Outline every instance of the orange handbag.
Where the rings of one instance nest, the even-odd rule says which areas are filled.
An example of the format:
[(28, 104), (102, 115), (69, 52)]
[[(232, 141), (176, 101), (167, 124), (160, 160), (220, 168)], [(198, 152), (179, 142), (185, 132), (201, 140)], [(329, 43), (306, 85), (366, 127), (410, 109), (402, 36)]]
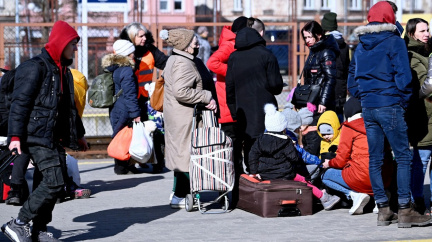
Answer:
[(161, 76), (156, 80), (155, 84), (155, 88), (151, 96), (150, 97), (150, 103), (151, 107), (157, 111), (163, 112), (164, 86), (164, 80), (163, 75), (159, 75)]
[(129, 149), (131, 142), (132, 138), (133, 128), (131, 127), (126, 126), (121, 130), (117, 133), (108, 146), (107, 151), (109, 156), (110, 156), (116, 159), (126, 161), (130, 159)]

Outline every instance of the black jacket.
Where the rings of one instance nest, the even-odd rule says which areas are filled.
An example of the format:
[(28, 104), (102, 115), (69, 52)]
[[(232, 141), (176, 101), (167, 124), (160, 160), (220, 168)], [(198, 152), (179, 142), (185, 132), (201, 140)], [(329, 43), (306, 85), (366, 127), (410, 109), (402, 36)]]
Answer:
[[(41, 72), (36, 61), (30, 60), (23, 63), (17, 68), (9, 118), (8, 137), (19, 137), (21, 142), (53, 148), (55, 143), (59, 143), (64, 146), (75, 150), (79, 148), (77, 142), (78, 138), (83, 137), (85, 132), (82, 122), (77, 112), (74, 100), (74, 86), (72, 74), (67, 67), (63, 79), (59, 69), (44, 47), (39, 57), (45, 62), (46, 68), (45, 74)], [(61, 78), (63, 81), (63, 89), (61, 86)]]
[(336, 59), (340, 53), (338, 45), (335, 39), (332, 35), (324, 35), (322, 39), (316, 43), (310, 48), (310, 52), (305, 64), (304, 71), (304, 84), (311, 84), (320, 85), (321, 89), (319, 97), (314, 103), (316, 105), (320, 104), (326, 106), (328, 111), (334, 109), (335, 103), (335, 96), (336, 74), (337, 73), (336, 66)]
[(233, 119), (237, 120), (239, 125), (243, 129), (239, 132), (244, 132), (251, 138), (257, 138), (265, 131), (264, 122), (264, 104), (271, 103), (278, 106), (275, 96), (281, 93), (283, 86), (283, 82), (276, 57), (265, 46), (265, 41), (255, 29), (249, 28), (244, 28), (237, 33), (235, 41), (235, 46), (236, 50), (229, 56), (226, 78), (226, 90), (227, 104), (230, 110)]
[(297, 152), (292, 140), (286, 135), (271, 133), (265, 133), (257, 139), (253, 145), (249, 154), (249, 165), (251, 174), (259, 174), (263, 180), (285, 179), (290, 180), (294, 179), (297, 173), (296, 168), (303, 161), (298, 157)]
[(335, 95), (335, 106), (337, 113), (343, 113), (343, 107), (346, 101), (347, 91), (347, 86), (348, 70), (350, 62), (349, 53), (349, 46), (345, 42), (342, 37), (336, 40), (340, 51), (340, 55), (336, 58), (336, 66), (337, 72), (336, 76)]

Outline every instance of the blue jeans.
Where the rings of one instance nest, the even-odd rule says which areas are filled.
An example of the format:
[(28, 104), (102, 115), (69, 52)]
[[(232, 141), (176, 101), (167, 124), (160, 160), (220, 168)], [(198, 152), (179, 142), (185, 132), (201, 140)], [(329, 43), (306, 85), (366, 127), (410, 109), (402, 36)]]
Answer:
[[(427, 169), (428, 164), (432, 154), (432, 146), (426, 146), (422, 147), (415, 147), (413, 151), (412, 171), (411, 178), (411, 189), (413, 198), (423, 197), (423, 190), (425, 174)], [(432, 185), (431, 187), (431, 197), (432, 195)], [(431, 177), (432, 173), (429, 174)], [(430, 199), (432, 202), (432, 197)]]
[(322, 181), (325, 185), (334, 190), (339, 191), (345, 194), (348, 199), (351, 199), (349, 195), (351, 195), (349, 193), (353, 190), (347, 185), (342, 176), (342, 170), (338, 169), (330, 168), (323, 174), (322, 179)]
[(369, 172), (375, 200), (378, 203), (389, 202), (385, 192), (381, 173), (384, 156), (384, 145), (386, 137), (393, 151), (397, 164), (398, 204), (407, 204), (410, 200), (410, 193), (411, 167), (412, 153), (409, 146), (406, 123), (404, 119), (405, 114), (405, 110), (398, 105), (388, 107), (372, 108), (363, 108), (363, 116), (366, 130), (369, 149)]

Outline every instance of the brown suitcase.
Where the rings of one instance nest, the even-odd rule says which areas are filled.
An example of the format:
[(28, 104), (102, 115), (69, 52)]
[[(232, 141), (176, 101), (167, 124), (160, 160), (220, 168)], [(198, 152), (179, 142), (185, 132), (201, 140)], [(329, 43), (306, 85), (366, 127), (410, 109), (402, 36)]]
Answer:
[(306, 183), (299, 182), (291, 180), (283, 180), (261, 181), (244, 174), (240, 177), (239, 186), (239, 199), (237, 207), (241, 209), (263, 217), (280, 217), (295, 216), (312, 215), (312, 206), (313, 202), (312, 193), (312, 188), (308, 187)]

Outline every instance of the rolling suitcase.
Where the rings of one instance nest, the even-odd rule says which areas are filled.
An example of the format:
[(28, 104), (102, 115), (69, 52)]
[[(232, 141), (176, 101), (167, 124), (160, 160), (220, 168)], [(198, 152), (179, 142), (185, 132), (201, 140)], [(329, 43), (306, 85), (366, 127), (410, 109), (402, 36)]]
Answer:
[(291, 180), (284, 180), (262, 181), (244, 174), (240, 177), (239, 186), (239, 199), (237, 207), (243, 210), (253, 213), (262, 217), (277, 217), (298, 216), (311, 215), (313, 202), (312, 192), (312, 188), (308, 187), (306, 183), (299, 182)]

